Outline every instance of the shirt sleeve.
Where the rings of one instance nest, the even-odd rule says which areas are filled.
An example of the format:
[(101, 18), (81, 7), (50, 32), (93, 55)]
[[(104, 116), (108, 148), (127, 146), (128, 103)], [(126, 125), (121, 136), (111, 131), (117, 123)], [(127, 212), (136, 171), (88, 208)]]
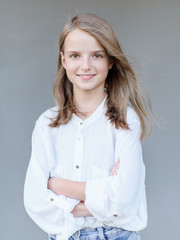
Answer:
[[(87, 182), (86, 187), (86, 197), (85, 204), (88, 209), (97, 220), (105, 222), (117, 222), (121, 225), (126, 224), (132, 221), (139, 213), (139, 209), (141, 208), (142, 200), (144, 196), (144, 191), (145, 169), (143, 162), (142, 155), (142, 151), (140, 139), (141, 129), (139, 120), (135, 119), (129, 123), (130, 130), (117, 130), (118, 132), (116, 144), (117, 159), (120, 159), (120, 166), (117, 175), (113, 176), (109, 176), (97, 179), (92, 180)], [(145, 210), (142, 215), (146, 215)], [(147, 216), (143, 216), (144, 220)]]
[(47, 188), (47, 183), (50, 175), (51, 163), (53, 160), (53, 155), (51, 151), (51, 144), (45, 131), (37, 122), (32, 135), (32, 149), (31, 156), (26, 176), (24, 190), (24, 205), (27, 212), (34, 222), (42, 229), (46, 232), (54, 234), (59, 233), (60, 229), (64, 224), (64, 218), (71, 215), (73, 216), (71, 213), (72, 210), (79, 201), (67, 198), (63, 196), (59, 196)]

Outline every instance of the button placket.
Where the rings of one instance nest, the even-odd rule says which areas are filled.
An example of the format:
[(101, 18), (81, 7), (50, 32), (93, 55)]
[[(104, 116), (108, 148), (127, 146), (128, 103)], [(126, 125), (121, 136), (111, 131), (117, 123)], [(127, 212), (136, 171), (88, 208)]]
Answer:
[(80, 122), (77, 130), (77, 135), (75, 149), (74, 167), (74, 175), (77, 180), (81, 180), (82, 171), (81, 167), (82, 169), (83, 153), (83, 133), (84, 123), (82, 122)]

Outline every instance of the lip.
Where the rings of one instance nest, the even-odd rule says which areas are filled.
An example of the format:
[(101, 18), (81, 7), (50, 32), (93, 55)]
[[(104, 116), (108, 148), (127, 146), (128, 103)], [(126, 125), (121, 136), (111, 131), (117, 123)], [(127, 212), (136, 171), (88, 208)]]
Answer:
[(78, 77), (82, 80), (90, 80), (95, 76), (97, 75), (95, 74), (77, 74)]

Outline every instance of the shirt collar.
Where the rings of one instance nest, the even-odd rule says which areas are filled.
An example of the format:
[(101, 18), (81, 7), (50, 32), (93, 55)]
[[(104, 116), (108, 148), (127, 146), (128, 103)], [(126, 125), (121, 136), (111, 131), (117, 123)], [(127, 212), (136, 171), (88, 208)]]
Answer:
[(75, 115), (77, 114), (73, 114), (72, 119), (72, 121), (78, 125), (84, 125), (82, 126), (86, 125), (86, 126), (90, 124), (95, 121), (98, 117), (104, 113), (105, 109), (105, 103), (107, 96), (106, 94), (106, 96), (100, 104), (96, 109), (87, 119), (83, 120), (77, 116)]

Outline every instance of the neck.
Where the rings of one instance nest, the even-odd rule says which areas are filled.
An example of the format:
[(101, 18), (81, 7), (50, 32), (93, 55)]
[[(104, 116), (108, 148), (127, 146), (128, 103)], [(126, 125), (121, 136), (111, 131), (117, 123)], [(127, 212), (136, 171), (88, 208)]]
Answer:
[(93, 113), (103, 100), (107, 94), (104, 90), (98, 93), (94, 94), (92, 92), (78, 91), (74, 91), (74, 102), (77, 109), (76, 115), (80, 118), (84, 120), (90, 116)]

